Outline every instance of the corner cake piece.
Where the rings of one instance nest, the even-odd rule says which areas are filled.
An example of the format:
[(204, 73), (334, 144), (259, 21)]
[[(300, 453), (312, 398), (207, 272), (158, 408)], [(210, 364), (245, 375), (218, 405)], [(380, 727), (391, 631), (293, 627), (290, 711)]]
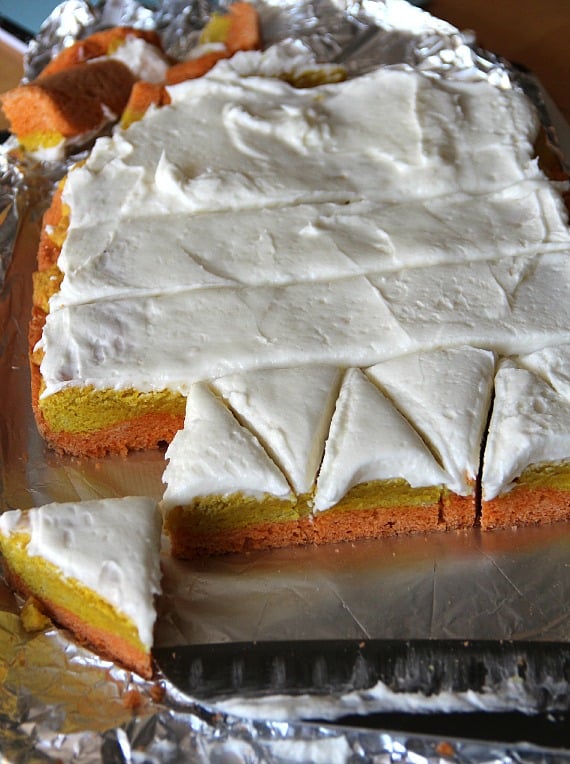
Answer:
[[(470, 527), (475, 522), (475, 485), (494, 372), (494, 354), (470, 347), (409, 355), (365, 370), (350, 369), (341, 374), (339, 369), (323, 366), (268, 370), (220, 378), (209, 385), (195, 384), (189, 393), (184, 431), (178, 432), (166, 453), (165, 488), (162, 506), (174, 556), (189, 557), (201, 553), (215, 553), (307, 543), (321, 543), (396, 533)], [(394, 378), (403, 380), (403, 388), (392, 401), (385, 392)]]
[(524, 356), (502, 360), (495, 381), (495, 399), (485, 451), (482, 478), (482, 505), (481, 526), (485, 529), (551, 522), (570, 518), (570, 346), (566, 344), (558, 347), (549, 347)]
[(0, 516), (0, 547), (7, 578), (13, 588), (36, 603), (41, 611), (72, 632), (77, 639), (105, 657), (115, 661), (147, 678), (152, 677), (151, 650), (156, 613), (153, 599), (160, 593), (160, 567), (161, 521), (156, 502), (144, 497), (121, 498), (49, 504), (34, 509), (8, 511)]

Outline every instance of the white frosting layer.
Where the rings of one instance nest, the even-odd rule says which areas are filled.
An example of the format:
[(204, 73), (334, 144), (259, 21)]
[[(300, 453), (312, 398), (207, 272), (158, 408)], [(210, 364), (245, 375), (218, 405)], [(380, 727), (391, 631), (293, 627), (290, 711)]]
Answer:
[(224, 398), (238, 417), (257, 437), (287, 477), (294, 491), (299, 495), (312, 490), (320, 464), (336, 398), (340, 384), (340, 371), (334, 367), (322, 366), (308, 366), (289, 369), (265, 370), (227, 376), (214, 381), (213, 386)]
[(195, 384), (190, 390), (187, 400), (185, 427), (176, 434), (166, 452), (167, 463), (163, 478), (167, 486), (163, 498), (163, 509), (191, 503), (196, 497), (212, 495), (230, 495), (237, 492), (260, 499), (268, 494), (287, 500), (292, 496), (288, 482), (252, 433), (241, 425), (221, 400), (204, 384)]
[[(482, 499), (488, 501), (512, 488), (514, 482), (528, 466), (537, 464), (570, 460), (570, 398), (554, 389), (544, 377), (550, 376), (548, 367), (543, 368), (540, 375), (526, 369), (526, 357), (513, 360), (505, 359), (501, 362), (495, 381), (495, 400), (485, 450), (482, 477)], [(569, 346), (548, 352), (558, 367), (553, 377), (561, 371), (566, 378), (570, 373), (570, 357)]]
[(98, 388), (123, 388), (129, 386), (145, 391), (168, 388), (187, 393), (190, 383), (248, 369), (324, 363), (337, 366), (367, 366), (405, 353), (456, 345), (475, 344), (507, 354), (521, 353), (559, 341), (570, 341), (570, 303), (565, 299), (570, 287), (570, 260), (566, 254), (554, 254), (530, 259), (520, 258), (455, 266), (410, 269), (394, 274), (272, 287), (209, 288), (143, 298), (84, 304), (56, 310), (48, 315), (41, 344), (46, 352), (41, 368), (46, 386), (44, 397), (71, 384), (91, 384)]
[(156, 617), (153, 597), (160, 592), (160, 562), (161, 524), (160, 515), (155, 501), (142, 497), (128, 497), (119, 499), (106, 499), (45, 505), (28, 511), (10, 511), (0, 515), (0, 534), (7, 536), (19, 531), (30, 533), (27, 555), (41, 557), (57, 567), (65, 577), (73, 578), (96, 593), (133, 621), (146, 648), (151, 649), (153, 638), (153, 628)]
[(402, 478), (413, 487), (420, 487), (446, 484), (449, 478), (430, 452), (418, 434), (376, 386), (358, 369), (349, 369), (346, 374), (338, 399), (318, 479), (314, 505), (316, 511), (326, 510), (338, 502), (352, 487), (368, 481)]
[(468, 347), (460, 347), (408, 355), (378, 364), (366, 370), (366, 374), (391, 398), (397, 408), (417, 430), (439, 459), (449, 478), (446, 485), (459, 495), (471, 495), (479, 472), (480, 450), (488, 415), (494, 376), (495, 358), (492, 352)]
[[(71, 227), (58, 264), (66, 274), (59, 293), (51, 300), (51, 309), (65, 305), (133, 295), (144, 295), (230, 284), (260, 285), (343, 278), (419, 266), (487, 260), (491, 251), (495, 257), (530, 255), (570, 245), (570, 235), (563, 221), (561, 197), (546, 181), (536, 179), (491, 194), (471, 195), (462, 193), (405, 203), (383, 204), (361, 201), (348, 204), (326, 203), (196, 215), (158, 212), (149, 216), (123, 219), (118, 227), (109, 222)], [(477, 231), (476, 235), (466, 236), (466, 231)]]

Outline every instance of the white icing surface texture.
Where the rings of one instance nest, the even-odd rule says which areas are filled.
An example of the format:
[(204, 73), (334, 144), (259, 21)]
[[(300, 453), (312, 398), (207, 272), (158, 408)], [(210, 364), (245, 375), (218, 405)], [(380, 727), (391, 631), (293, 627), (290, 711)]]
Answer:
[(75, 579), (95, 592), (134, 622), (144, 645), (150, 650), (153, 639), (153, 628), (156, 616), (153, 598), (161, 592), (160, 569), (161, 520), (156, 502), (146, 497), (128, 497), (124, 498), (48, 504), (25, 512), (10, 511), (0, 515), (0, 533), (7, 535), (23, 530), (31, 535), (27, 550), (29, 556), (40, 556), (60, 569), (64, 576)]

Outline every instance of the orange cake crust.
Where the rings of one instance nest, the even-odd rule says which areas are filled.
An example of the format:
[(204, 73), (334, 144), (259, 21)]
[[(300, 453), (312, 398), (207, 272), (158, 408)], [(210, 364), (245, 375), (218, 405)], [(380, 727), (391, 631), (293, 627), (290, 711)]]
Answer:
[(413, 506), (374, 507), (352, 511), (333, 509), (308, 517), (280, 522), (261, 522), (248, 525), (241, 528), (201, 533), (189, 522), (184, 521), (184, 507), (174, 507), (167, 517), (165, 528), (170, 538), (173, 556), (184, 559), (190, 559), (203, 555), (216, 555), (301, 545), (317, 545), (363, 539), (371, 539), (397, 535), (427, 533), (471, 528), (475, 519), (475, 509), (473, 497), (460, 497), (452, 496), (427, 505)]

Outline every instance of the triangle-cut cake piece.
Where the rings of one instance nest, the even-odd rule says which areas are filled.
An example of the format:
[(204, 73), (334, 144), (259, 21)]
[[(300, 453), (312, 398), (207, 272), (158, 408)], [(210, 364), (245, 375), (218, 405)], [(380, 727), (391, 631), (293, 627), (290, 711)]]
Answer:
[(475, 519), (476, 509), (476, 485), (479, 473), (483, 439), (488, 420), (495, 372), (495, 353), (470, 346), (463, 346), (410, 354), (385, 361), (367, 369), (366, 373), (388, 396), (419, 433), (437, 457), (448, 475), (447, 491), (444, 497), (444, 518), (448, 528), (471, 527)]
[(77, 640), (102, 655), (149, 679), (152, 675), (151, 651), (156, 613), (154, 599), (160, 592), (161, 516), (156, 502), (149, 497), (128, 497), (48, 504), (27, 510), (10, 510), (0, 516), (0, 544), (6, 576), (11, 586), (57, 623), (71, 632)]
[(485, 451), (482, 475), (482, 503), (481, 526), (485, 529), (544, 523), (570, 519), (570, 402), (568, 381), (570, 377), (570, 345), (561, 345), (514, 358), (502, 360), (496, 375), (494, 404)]
[(338, 538), (376, 537), (389, 533), (434, 530), (441, 528), (441, 501), (448, 476), (418, 434), (387, 397), (358, 369), (349, 369), (345, 375), (332, 423), (318, 480), (314, 503), (315, 523), (335, 527)]
[(162, 479), (166, 485), (162, 503), (166, 531), (170, 537), (173, 555), (180, 557), (191, 557), (200, 552), (214, 553), (236, 551), (247, 547), (284, 545), (280, 542), (283, 525), (298, 518), (295, 499), (286, 478), (269, 456), (254, 434), (241, 424), (219, 396), (204, 383), (195, 383), (188, 394), (184, 428), (176, 434), (166, 452), (167, 465)]
[(215, 380), (213, 386), (227, 402), (240, 421), (255, 433), (268, 452), (283, 471), (297, 495), (307, 494), (312, 491), (324, 450), (324, 446), (341, 380), (341, 371), (333, 366), (310, 366), (270, 369), (230, 375)]

